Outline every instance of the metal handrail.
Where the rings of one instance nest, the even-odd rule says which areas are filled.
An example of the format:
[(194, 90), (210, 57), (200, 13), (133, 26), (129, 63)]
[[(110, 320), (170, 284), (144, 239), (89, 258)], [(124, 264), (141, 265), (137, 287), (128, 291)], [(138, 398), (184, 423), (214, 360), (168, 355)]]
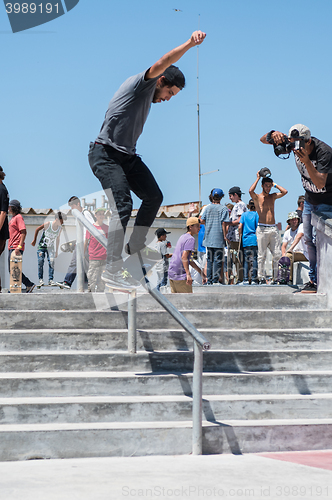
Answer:
[[(157, 290), (152, 287), (147, 277), (145, 275), (145, 284), (143, 285), (149, 293), (192, 337), (194, 341), (193, 391), (193, 424), (192, 447), (192, 452), (197, 455), (202, 454), (202, 389), (203, 367), (203, 350), (209, 350), (211, 346), (207, 339), (196, 329), (186, 317), (182, 315), (174, 305), (163, 295)], [(77, 271), (82, 275), (77, 282), (83, 284), (83, 262), (84, 256), (82, 250), (83, 232), (80, 223), (84, 226), (101, 245), (107, 248), (107, 238), (97, 230), (95, 226), (88, 221), (77, 209), (73, 209), (72, 213), (80, 224), (77, 225)], [(132, 296), (128, 310), (128, 323), (136, 325), (136, 301)], [(128, 343), (136, 346), (136, 339), (130, 338)], [(135, 332), (131, 332), (136, 338), (136, 326)], [(136, 352), (136, 347), (135, 350), (130, 352)]]

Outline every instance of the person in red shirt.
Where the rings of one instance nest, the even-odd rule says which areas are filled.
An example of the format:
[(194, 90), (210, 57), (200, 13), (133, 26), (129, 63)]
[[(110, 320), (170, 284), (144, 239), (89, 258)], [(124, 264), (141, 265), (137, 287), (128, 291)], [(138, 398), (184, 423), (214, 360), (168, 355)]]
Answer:
[[(9, 197), (8, 192), (3, 182), (6, 175), (0, 165), (0, 257), (3, 252), (6, 245), (6, 241), (9, 237), (8, 222), (8, 211)], [(2, 289), (1, 286), (1, 275), (0, 278), (0, 294)]]
[[(106, 284), (101, 280), (101, 276), (106, 264), (107, 251), (87, 230), (84, 248), (84, 255), (88, 246), (89, 264), (89, 269), (87, 274), (88, 282), (88, 290), (92, 292), (103, 292)], [(108, 233), (108, 226), (104, 222), (106, 209), (100, 208), (95, 211), (95, 216), (97, 220), (94, 225), (107, 239)]]
[[(14, 199), (9, 202), (9, 213), (12, 217), (9, 223), (9, 234), (8, 251), (8, 255), (9, 271), (10, 269), (10, 258), (13, 251), (17, 255), (22, 255), (24, 251), (25, 245), (24, 244), (27, 232), (24, 220), (21, 214), (22, 207), (19, 201)], [(26, 293), (31, 293), (36, 285), (28, 279), (22, 272), (22, 281), (26, 288)]]

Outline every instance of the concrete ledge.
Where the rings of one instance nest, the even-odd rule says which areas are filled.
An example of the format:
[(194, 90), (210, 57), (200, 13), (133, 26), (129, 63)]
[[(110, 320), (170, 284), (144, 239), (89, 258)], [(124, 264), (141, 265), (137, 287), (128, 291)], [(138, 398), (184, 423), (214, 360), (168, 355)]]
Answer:
[(312, 214), (312, 223), (316, 229), (317, 264), (318, 276), (318, 292), (327, 294), (327, 306), (332, 310), (332, 264), (331, 266), (332, 258), (332, 220), (329, 215), (323, 214)]

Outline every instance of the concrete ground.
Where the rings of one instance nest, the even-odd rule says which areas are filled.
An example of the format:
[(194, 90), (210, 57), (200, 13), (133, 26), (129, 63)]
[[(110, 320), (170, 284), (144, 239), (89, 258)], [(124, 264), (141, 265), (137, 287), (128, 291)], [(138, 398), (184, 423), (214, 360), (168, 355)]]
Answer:
[(170, 499), (192, 499), (215, 498), (283, 500), (288, 499), (327, 499), (332, 497), (332, 450), (326, 451), (275, 453), (266, 454), (191, 456), (155, 456), (145, 457), (55, 460), (0, 463), (0, 499), (7, 500), (119, 500), (127, 498)]

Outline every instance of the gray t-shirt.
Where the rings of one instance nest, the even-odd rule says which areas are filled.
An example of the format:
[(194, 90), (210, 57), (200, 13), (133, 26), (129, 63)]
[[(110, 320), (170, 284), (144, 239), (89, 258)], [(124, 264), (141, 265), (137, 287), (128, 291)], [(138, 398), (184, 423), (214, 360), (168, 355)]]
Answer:
[(156, 87), (158, 77), (146, 80), (144, 78), (147, 70), (129, 78), (122, 84), (111, 100), (101, 129), (96, 141), (114, 148), (124, 153), (132, 155), (136, 154), (136, 143), (143, 130), (144, 125), (149, 113)]

